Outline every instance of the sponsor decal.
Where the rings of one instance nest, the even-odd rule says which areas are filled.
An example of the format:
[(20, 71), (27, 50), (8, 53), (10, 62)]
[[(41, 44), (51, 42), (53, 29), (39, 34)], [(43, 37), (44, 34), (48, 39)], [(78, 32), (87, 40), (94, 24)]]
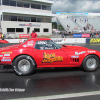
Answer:
[(23, 45), (23, 47), (26, 47), (26, 45)]
[(52, 47), (45, 47), (46, 50), (53, 49), (55, 48)]
[(79, 56), (71, 56), (71, 58), (79, 58)]
[(11, 59), (1, 59), (1, 61), (11, 61)]
[(2, 54), (12, 54), (12, 52), (2, 52)]
[(4, 54), (4, 56), (10, 56), (10, 54)]
[(0, 55), (0, 57), (3, 57), (3, 55)]
[(28, 41), (27, 44), (31, 44), (35, 42), (32, 40), (30, 41)]
[(33, 46), (34, 41), (32, 40), (30, 41), (28, 41), (27, 44), (29, 46)]
[(90, 41), (90, 43), (100, 43), (100, 38), (91, 38)]
[(87, 52), (83, 51), (81, 52), (75, 52), (75, 55), (79, 55)]
[(11, 57), (3, 57), (3, 59), (11, 59)]
[(29, 44), (27, 45), (32, 46), (34, 44)]
[(47, 44), (47, 41), (38, 41), (37, 44)]
[(43, 52), (44, 57), (42, 61), (42, 63), (49, 63), (56, 62), (63, 61), (63, 57), (59, 56), (56, 56), (55, 53), (48, 54), (44, 53)]
[(97, 51), (86, 51), (89, 53), (95, 53)]

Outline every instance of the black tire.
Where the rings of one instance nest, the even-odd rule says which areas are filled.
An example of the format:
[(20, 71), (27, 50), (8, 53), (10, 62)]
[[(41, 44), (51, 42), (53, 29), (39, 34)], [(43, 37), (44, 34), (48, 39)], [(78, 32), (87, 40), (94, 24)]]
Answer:
[(89, 56), (85, 57), (82, 63), (82, 66), (85, 71), (90, 72), (96, 71), (99, 65), (99, 58), (95, 55), (87, 55)]
[(14, 70), (17, 75), (23, 75), (21, 76), (25, 75), (29, 75), (33, 73), (36, 67), (36, 65), (35, 61), (32, 59), (33, 58), (27, 55), (23, 55), (18, 57), (13, 61), (13, 66)]

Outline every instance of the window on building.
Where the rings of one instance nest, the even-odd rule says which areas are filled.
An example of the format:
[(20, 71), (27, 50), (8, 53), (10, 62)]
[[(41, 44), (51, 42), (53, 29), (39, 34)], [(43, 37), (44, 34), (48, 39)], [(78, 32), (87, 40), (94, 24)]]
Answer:
[(16, 32), (24, 32), (23, 28), (16, 28)]
[(42, 18), (42, 22), (47, 22), (47, 18)]
[(9, 5), (9, 0), (2, 0), (3, 5)]
[(16, 6), (16, 1), (14, 1), (10, 0), (10, 6)]
[(47, 6), (47, 10), (51, 10), (51, 6)]
[(17, 6), (20, 7), (24, 7), (24, 3), (22, 2), (17, 1)]
[(17, 21), (17, 16), (11, 16), (11, 21)]
[(42, 5), (42, 9), (45, 10), (47, 9), (47, 6), (46, 5)]
[(40, 32), (40, 28), (34, 28), (35, 32)]
[(3, 15), (3, 21), (10, 21), (10, 16), (8, 15)]
[(51, 18), (46, 18), (47, 22), (50, 23), (51, 23)]
[(23, 21), (24, 19), (24, 17), (22, 16), (18, 16), (18, 21)]
[(0, 1), (0, 6), (1, 4), (1, 0)]
[(24, 3), (24, 7), (27, 8), (31, 7), (30, 6), (30, 3)]
[(43, 31), (44, 32), (49, 32), (49, 29), (48, 28), (44, 28)]
[(24, 21), (26, 22), (30, 22), (30, 17), (24, 17)]
[(41, 5), (37, 5), (37, 9), (41, 9)]
[(7, 32), (15, 32), (15, 28), (7, 28)]
[(31, 4), (31, 8), (37, 9), (41, 9), (41, 5), (35, 4)]
[(36, 17), (31, 17), (31, 22), (36, 22)]
[(41, 22), (41, 18), (37, 18), (37, 22)]

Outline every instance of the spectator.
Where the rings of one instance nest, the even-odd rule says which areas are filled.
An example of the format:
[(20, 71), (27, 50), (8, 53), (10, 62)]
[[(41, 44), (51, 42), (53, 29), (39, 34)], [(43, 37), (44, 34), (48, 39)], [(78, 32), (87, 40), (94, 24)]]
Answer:
[(35, 31), (34, 29), (31, 34), (32, 39), (33, 38), (36, 38), (38, 36), (36, 32)]
[(86, 18), (85, 21), (86, 23)]
[(1, 35), (1, 39), (4, 40), (4, 36), (2, 32)]
[(88, 23), (88, 18), (87, 21)]
[(64, 35), (65, 37), (66, 38), (67, 38), (68, 34), (66, 30)]
[(76, 20), (75, 18), (75, 22), (76, 24)]

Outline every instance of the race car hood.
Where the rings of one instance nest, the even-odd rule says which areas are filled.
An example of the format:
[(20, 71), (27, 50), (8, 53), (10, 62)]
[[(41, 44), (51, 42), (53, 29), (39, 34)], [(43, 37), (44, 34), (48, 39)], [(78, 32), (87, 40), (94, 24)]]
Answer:
[(73, 50), (88, 50), (88, 48), (80, 46), (74, 46), (66, 45), (62, 45), (62, 47)]

